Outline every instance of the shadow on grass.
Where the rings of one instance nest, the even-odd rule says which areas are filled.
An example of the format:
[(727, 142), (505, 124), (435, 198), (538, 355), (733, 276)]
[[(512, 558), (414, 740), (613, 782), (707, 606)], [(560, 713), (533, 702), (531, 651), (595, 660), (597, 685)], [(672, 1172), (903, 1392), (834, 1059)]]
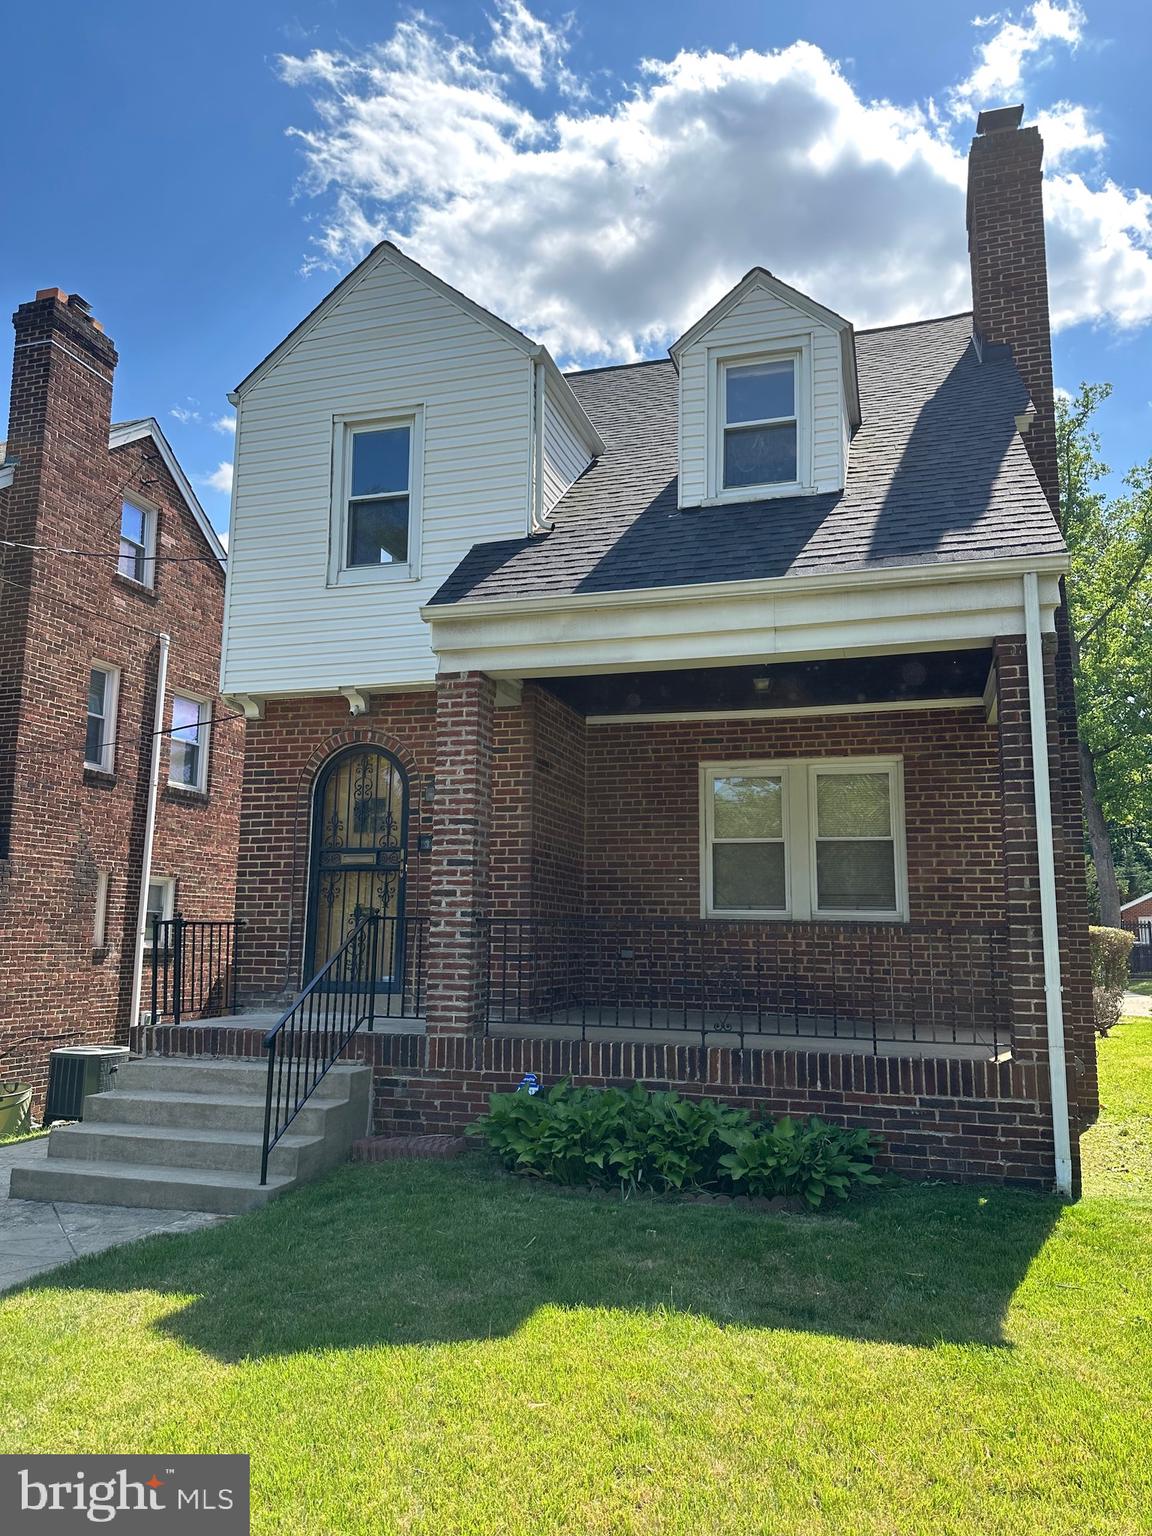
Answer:
[(480, 1154), (454, 1164), (400, 1163), (344, 1169), (249, 1216), (193, 1234), (161, 1237), (82, 1261), (28, 1289), (150, 1290), (186, 1298), (157, 1327), (221, 1361), (383, 1345), (430, 1345), (508, 1336), (543, 1306), (689, 1314), (726, 1326), (789, 1330), (925, 1347), (944, 1342), (1000, 1346), (1007, 1304), (1059, 1217), (1060, 1202), (1020, 1192), (961, 1186), (900, 1186), (818, 1217), (787, 1217), (650, 1199), (593, 1199), (496, 1172)]

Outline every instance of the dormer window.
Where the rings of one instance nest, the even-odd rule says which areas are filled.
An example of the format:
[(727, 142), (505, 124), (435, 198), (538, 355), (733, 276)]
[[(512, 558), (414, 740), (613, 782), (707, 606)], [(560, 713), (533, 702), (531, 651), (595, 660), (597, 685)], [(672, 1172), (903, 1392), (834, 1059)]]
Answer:
[(721, 394), (723, 403), (722, 450), (722, 488), (726, 490), (795, 484), (798, 480), (797, 361), (795, 355), (754, 361), (721, 363)]

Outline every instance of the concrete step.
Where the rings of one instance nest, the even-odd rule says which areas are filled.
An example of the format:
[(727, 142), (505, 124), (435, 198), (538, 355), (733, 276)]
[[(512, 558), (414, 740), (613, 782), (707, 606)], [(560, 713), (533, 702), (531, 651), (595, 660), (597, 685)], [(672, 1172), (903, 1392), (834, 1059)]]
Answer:
[(268, 1184), (260, 1187), (257, 1174), (219, 1170), (207, 1172), (146, 1163), (103, 1163), (47, 1157), (43, 1162), (12, 1167), (10, 1198), (202, 1211), (234, 1215), (254, 1208), (294, 1187), (295, 1179), (270, 1175)]
[[(223, 1094), (216, 1096), (167, 1092), (159, 1090), (135, 1092), (116, 1089), (86, 1098), (84, 1109), (84, 1124), (132, 1124), (162, 1126), (174, 1131), (197, 1128), (262, 1132), (265, 1106), (263, 1095)], [(323, 1134), (327, 1125), (347, 1115), (348, 1105), (339, 1101), (312, 1098), (292, 1122), (292, 1131), (299, 1134)], [(361, 1134), (366, 1118), (355, 1133)]]
[[(199, 1093), (215, 1096), (221, 1093), (266, 1094), (267, 1062), (208, 1058), (156, 1057), (131, 1059), (116, 1073), (114, 1091), (158, 1090), (188, 1094)], [(312, 1097), (322, 1099), (347, 1099), (357, 1078), (366, 1069), (353, 1065), (337, 1064), (316, 1085)], [(286, 1068), (277, 1079), (286, 1095), (291, 1082), (298, 1083), (302, 1089), (308, 1085), (306, 1069), (297, 1076)]]
[(10, 1193), (16, 1198), (210, 1211), (227, 1214), (250, 1208), (349, 1158), (353, 1140), (364, 1135), (368, 1120), (372, 1072), (365, 1066), (341, 1064), (331, 1069), (270, 1154), (268, 1186), (258, 1185), (265, 1111), (265, 1064), (173, 1057), (134, 1060), (119, 1071), (115, 1088), (85, 1100), (83, 1123), (52, 1130), (45, 1161), (14, 1169)]
[[(263, 1136), (260, 1131), (176, 1128), (160, 1125), (89, 1122), (56, 1128), (49, 1137), (48, 1156), (50, 1160), (140, 1164), (161, 1164), (165, 1166), (259, 1174)], [(314, 1176), (329, 1165), (330, 1139), (323, 1135), (302, 1135), (289, 1132), (271, 1150), (268, 1172), (297, 1181)]]

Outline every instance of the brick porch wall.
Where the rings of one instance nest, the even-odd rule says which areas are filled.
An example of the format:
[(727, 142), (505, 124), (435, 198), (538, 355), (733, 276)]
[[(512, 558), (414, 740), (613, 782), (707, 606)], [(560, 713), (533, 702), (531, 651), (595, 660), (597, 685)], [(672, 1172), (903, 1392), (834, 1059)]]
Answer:
[[(606, 1043), (470, 1037), (361, 1034), (353, 1040), (347, 1057), (373, 1066), (375, 1131), (383, 1136), (462, 1131), (486, 1110), (489, 1093), (513, 1090), (529, 1071), (551, 1084), (564, 1076), (591, 1087), (627, 1086), (638, 1080), (651, 1089), (672, 1089), (692, 1098), (708, 1097), (772, 1115), (820, 1115), (830, 1122), (877, 1131), (886, 1143), (880, 1162), (908, 1177), (1016, 1183), (1039, 1189), (1051, 1186), (1052, 1141), (1044, 1071), (1019, 1064), (842, 1055), (781, 1050), (769, 1052), (625, 1042)], [(178, 1031), (162, 1029), (156, 1047), (163, 1053), (258, 1058), (261, 1054), (260, 1031), (205, 1025)]]

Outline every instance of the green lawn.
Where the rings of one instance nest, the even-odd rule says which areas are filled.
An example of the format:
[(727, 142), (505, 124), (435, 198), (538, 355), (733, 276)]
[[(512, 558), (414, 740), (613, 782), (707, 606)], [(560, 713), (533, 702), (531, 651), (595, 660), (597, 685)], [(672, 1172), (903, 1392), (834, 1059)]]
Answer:
[(1128, 990), (1142, 996), (1152, 996), (1152, 979), (1129, 981)]
[(75, 1264), (0, 1302), (0, 1450), (249, 1450), (257, 1532), (317, 1536), (768, 1536), (920, 1536), (1078, 1536), (1148, 1532), (1152, 1498), (1152, 1171), (1149, 1167), (1152, 1019), (1124, 1024), (1101, 1047), (1108, 1115), (1087, 1140), (1091, 1193), (1075, 1207), (1019, 1193), (948, 1186), (891, 1188), (826, 1218), (774, 1217), (706, 1207), (585, 1199), (492, 1173), (484, 1161), (349, 1168), (255, 1215), (203, 1233), (159, 1239)]

